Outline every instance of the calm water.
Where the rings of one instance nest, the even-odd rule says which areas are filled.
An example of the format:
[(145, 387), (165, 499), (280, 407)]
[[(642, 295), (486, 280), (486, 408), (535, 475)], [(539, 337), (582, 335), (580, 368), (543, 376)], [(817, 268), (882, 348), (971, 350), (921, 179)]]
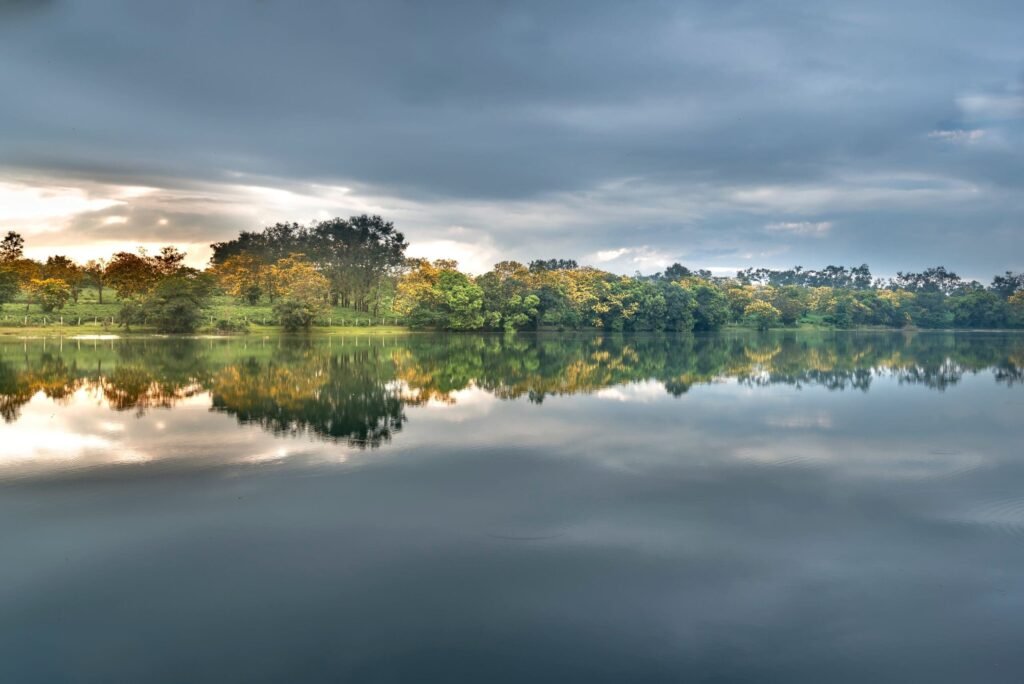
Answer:
[(431, 336), (289, 339), (0, 341), (0, 682), (649, 682), (1024, 682), (1024, 334), (788, 334), (697, 337)]

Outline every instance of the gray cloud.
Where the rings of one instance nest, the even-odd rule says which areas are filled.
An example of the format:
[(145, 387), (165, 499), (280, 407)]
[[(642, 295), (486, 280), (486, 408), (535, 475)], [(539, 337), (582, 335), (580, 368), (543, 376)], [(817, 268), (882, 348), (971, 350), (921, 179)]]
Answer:
[[(414, 241), (458, 240), (457, 228), (504, 255), (582, 255), (628, 249), (610, 268), (652, 270), (657, 259), (707, 259), (703, 266), (867, 261), (883, 272), (941, 261), (980, 277), (1005, 268), (1022, 268), (1024, 148), (1024, 45), (1018, 40), (1024, 9), (1019, 3), (988, 1), (968, 6), (844, 1), (775, 4), (758, 2), (573, 2), (303, 3), (265, 2), (151, 4), (68, 1), (48, 3), (0, 2), (0, 88), (6, 94), (0, 107), (0, 179), (31, 177), (156, 188), (138, 215), (186, 196), (199, 198), (150, 237), (148, 219), (119, 224), (133, 238), (163, 237), (198, 243), (267, 218), (305, 218), (368, 203), (396, 216)], [(288, 190), (297, 202), (260, 213), (251, 207), (266, 198), (237, 191), (244, 184)], [(73, 243), (93, 238), (87, 216), (61, 226)], [(765, 226), (826, 224), (834, 227), (809, 239), (806, 230), (765, 230)], [(345, 202), (323, 188), (349, 187)]]

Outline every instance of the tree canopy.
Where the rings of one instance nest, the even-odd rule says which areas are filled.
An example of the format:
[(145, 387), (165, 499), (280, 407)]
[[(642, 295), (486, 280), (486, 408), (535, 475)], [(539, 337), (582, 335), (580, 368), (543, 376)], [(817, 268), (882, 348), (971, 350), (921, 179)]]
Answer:
[(867, 263), (850, 267), (832, 264), (816, 270), (798, 265), (788, 269), (748, 268), (728, 277), (676, 263), (653, 275), (618, 275), (564, 258), (534, 259), (527, 264), (506, 259), (479, 276), (460, 271), (454, 259), (407, 259), (408, 243), (392, 222), (372, 214), (318, 221), (311, 224), (279, 223), (212, 245), (213, 254), (205, 273), (185, 266), (185, 253), (170, 245), (153, 254), (124, 251), (81, 265), (58, 253), (41, 262), (24, 257), (24, 238), (9, 231), (0, 243), (0, 304), (22, 298), (27, 307), (34, 303), (45, 312), (60, 310), (86, 287), (95, 288), (101, 304), (105, 287), (117, 292), (124, 325), (147, 322), (163, 329), (179, 327), (170, 319), (180, 314), (183, 328), (191, 327), (213, 292), (228, 296), (249, 307), (268, 301), (279, 324), (290, 330), (307, 329), (323, 319), (330, 306), (341, 305), (370, 315), (398, 313), (412, 327), (460, 330), (598, 329), (612, 331), (713, 331), (732, 324), (762, 328), (808, 325), (839, 327), (999, 328), (1024, 327), (1024, 274), (1010, 271), (995, 276), (989, 285), (967, 280), (943, 266), (899, 273), (888, 279), (874, 277)]

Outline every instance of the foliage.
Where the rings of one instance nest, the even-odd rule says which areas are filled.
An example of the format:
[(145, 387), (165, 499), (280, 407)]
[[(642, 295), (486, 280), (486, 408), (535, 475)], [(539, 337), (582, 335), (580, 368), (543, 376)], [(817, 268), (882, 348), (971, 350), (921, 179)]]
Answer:
[(127, 252), (118, 252), (112, 256), (104, 271), (104, 281), (116, 290), (119, 298), (125, 299), (146, 294), (157, 282), (160, 274), (154, 263), (146, 255)]
[(404, 425), (407, 406), (458, 401), (457, 392), (471, 386), (502, 399), (522, 398), (541, 404), (548, 396), (591, 393), (626, 383), (654, 380), (674, 397), (727, 376), (744, 385), (815, 386), (830, 390), (868, 390), (879, 374), (938, 391), (960, 382), (963, 377), (988, 370), (999, 384), (1024, 383), (1024, 339), (1018, 336), (878, 333), (842, 335), (774, 331), (764, 334), (727, 333), (720, 335), (585, 335), (544, 336), (416, 335), (394, 339), (394, 344), (349, 346), (323, 338), (286, 339), (266, 347), (234, 343), (200, 344), (192, 340), (125, 340), (114, 346), (66, 345), (59, 355), (39, 342), (17, 342), (17, 353), (0, 354), (0, 417), (10, 422), (40, 390), (57, 399), (85, 388), (117, 409), (139, 411), (170, 406), (195, 394), (197, 388), (210, 393), (213, 409), (278, 434), (291, 435), (301, 432), (327, 440), (346, 441), (361, 448), (378, 446)]
[(245, 333), (249, 331), (249, 326), (247, 322), (240, 320), (235, 320), (227, 318), (217, 318), (211, 326), (211, 331), (219, 333)]
[(227, 293), (250, 305), (256, 305), (263, 295), (272, 292), (269, 281), (270, 270), (265, 262), (253, 254), (243, 253), (229, 256), (219, 263), (213, 265), (210, 270), (223, 290)]
[(0, 305), (14, 300), (19, 291), (19, 280), (17, 272), (6, 266), (0, 266)]
[(842, 266), (831, 265), (819, 270), (807, 270), (800, 266), (787, 270), (781, 271), (762, 268), (750, 268), (737, 272), (737, 280), (744, 285), (770, 285), (774, 287), (793, 285), (813, 288), (818, 287), (853, 289), (861, 290), (869, 288), (872, 284), (872, 276), (867, 263), (857, 267), (849, 268)]
[(89, 260), (82, 268), (83, 277), (83, 284), (92, 286), (96, 288), (98, 296), (98, 302), (103, 304), (103, 292), (104, 288), (107, 283), (105, 273), (107, 264), (106, 260), (100, 259)]
[(1008, 317), (1011, 324), (1017, 327), (1024, 327), (1024, 290), (1019, 290), (1008, 298)]
[(1003, 327), (1006, 323), (1007, 314), (1006, 307), (997, 294), (979, 286), (968, 288), (951, 299), (949, 306), (955, 326), (975, 328), (994, 328)]
[[(237, 306), (220, 303), (210, 317), (238, 308), (223, 319), (265, 323), (277, 321), (292, 331), (329, 321), (356, 322), (367, 326), (399, 312), (409, 326), (456, 330), (597, 329), (616, 332), (716, 330), (728, 324), (782, 326), (969, 328), (1024, 327), (1020, 292), (1024, 292), (1024, 273), (1005, 272), (986, 287), (939, 265), (920, 272), (900, 272), (891, 280), (873, 279), (869, 266), (830, 265), (820, 269), (745, 269), (728, 278), (676, 263), (653, 275), (619, 275), (560, 258), (500, 262), (478, 277), (459, 271), (454, 260), (405, 260), (406, 241), (402, 233), (382, 217), (365, 215), (304, 225), (282, 222), (215, 245), (207, 275), (184, 266), (185, 253), (168, 245), (155, 254), (123, 252), (81, 266), (63, 255), (52, 255), (43, 263), (24, 257), (24, 239), (12, 231), (0, 243), (0, 303), (15, 301), (25, 304), (25, 326), (34, 305), (44, 313), (68, 306), (65, 289), (74, 301), (74, 321), (111, 319), (119, 305), (124, 326), (149, 322), (163, 329), (192, 329), (209, 296), (182, 283), (212, 283), (239, 302)], [(104, 289), (114, 289), (120, 303), (104, 306)]]
[(22, 258), (24, 246), (24, 238), (18, 233), (10, 230), (0, 242), (0, 263), (9, 264)]
[(274, 313), (280, 325), (288, 332), (296, 332), (302, 330), (309, 330), (322, 309), (316, 302), (289, 297), (282, 297), (274, 305)]
[(371, 294), (375, 291), (379, 280), (388, 276), (404, 263), (404, 255), (407, 245), (403, 234), (395, 230), (394, 225), (378, 216), (361, 215), (347, 219), (337, 218), (315, 224), (309, 233), (312, 246), (309, 253), (321, 271), (329, 280), (332, 303), (342, 303), (376, 313), (378, 303), (372, 300)]
[(205, 275), (181, 272), (170, 275), (160, 280), (146, 299), (144, 305), (146, 321), (154, 326), (158, 332), (171, 333), (186, 333), (195, 332), (201, 323), (203, 312), (208, 303), (212, 287), (209, 277)]
[(278, 261), (271, 269), (271, 281), (278, 296), (274, 306), (274, 312), (280, 324), (288, 331), (293, 332), (310, 328), (317, 317), (326, 310), (325, 296), (329, 292), (330, 282), (309, 262), (300, 254), (294, 254)]
[(28, 289), (32, 300), (36, 302), (44, 313), (62, 309), (72, 295), (71, 287), (64, 281), (56, 278), (44, 278), (42, 279), (33, 279), (30, 283)]
[(692, 292), (696, 302), (694, 317), (694, 329), (702, 331), (716, 330), (725, 324), (730, 319), (731, 311), (728, 299), (723, 292), (708, 281), (701, 279), (689, 281), (685, 287)]
[(468, 276), (456, 270), (455, 262), (440, 259), (432, 263), (422, 260), (417, 260), (399, 282), (396, 309), (404, 314), (408, 322), (415, 327), (430, 327), (457, 330), (469, 330), (481, 328), (486, 320), (483, 313), (484, 290), (472, 282)]
[(73, 299), (77, 301), (82, 288), (82, 284), (85, 276), (83, 269), (66, 256), (60, 255), (55, 255), (47, 258), (42, 270), (44, 277), (63, 281), (68, 285)]
[(143, 325), (146, 321), (146, 311), (142, 302), (136, 299), (125, 299), (121, 303), (114, 318), (118, 325), (124, 327), (126, 331), (130, 331), (132, 325)]
[(913, 292), (924, 292), (949, 294), (953, 292), (963, 283), (958, 275), (942, 266), (928, 268), (921, 273), (905, 272), (898, 272), (892, 284), (899, 288)]
[(751, 324), (759, 330), (766, 330), (779, 324), (782, 317), (780, 311), (771, 304), (765, 301), (755, 300), (746, 306), (744, 313), (744, 318), (748, 320)]
[[(309, 227), (294, 223), (278, 223), (259, 232), (244, 232), (231, 241), (214, 244), (211, 262), (215, 269), (235, 270), (230, 261), (243, 257), (267, 266), (300, 252), (328, 281), (328, 291), (332, 304), (339, 303), (374, 314), (379, 313), (390, 290), (389, 285), (405, 262), (404, 255), (407, 245), (403, 234), (395, 229), (394, 224), (378, 216), (360, 215), (348, 219), (336, 218), (319, 222)], [(265, 293), (272, 297), (275, 293), (271, 290), (258, 293), (252, 288), (241, 291), (234, 287), (237, 296), (256, 300)]]

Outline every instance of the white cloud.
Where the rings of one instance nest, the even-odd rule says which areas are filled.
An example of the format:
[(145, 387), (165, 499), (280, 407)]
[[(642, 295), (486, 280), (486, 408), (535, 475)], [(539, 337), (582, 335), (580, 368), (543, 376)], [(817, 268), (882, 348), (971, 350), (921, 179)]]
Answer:
[(6, 226), (23, 231), (28, 234), (60, 229), (66, 221), (76, 214), (98, 211), (120, 205), (124, 194), (117, 188), (110, 188), (106, 196), (97, 196), (81, 187), (0, 181), (0, 221)]
[(927, 135), (930, 138), (959, 143), (974, 143), (983, 138), (986, 134), (985, 129), (942, 129), (932, 131)]
[(675, 261), (672, 255), (652, 248), (646, 244), (638, 247), (625, 247), (607, 250), (600, 250), (584, 258), (585, 263), (595, 262), (601, 264), (610, 264), (617, 261), (622, 268), (645, 271), (659, 270), (669, 265)]
[(620, 248), (616, 249), (599, 251), (595, 253), (594, 258), (597, 262), (604, 263), (616, 260), (632, 250), (629, 248)]
[(428, 260), (443, 259), (455, 259), (458, 263), (461, 270), (476, 274), (484, 273), (490, 270), (494, 263), (501, 260), (499, 251), (492, 245), (475, 242), (447, 239), (418, 241), (411, 243), (407, 253), (411, 257), (423, 258)]

